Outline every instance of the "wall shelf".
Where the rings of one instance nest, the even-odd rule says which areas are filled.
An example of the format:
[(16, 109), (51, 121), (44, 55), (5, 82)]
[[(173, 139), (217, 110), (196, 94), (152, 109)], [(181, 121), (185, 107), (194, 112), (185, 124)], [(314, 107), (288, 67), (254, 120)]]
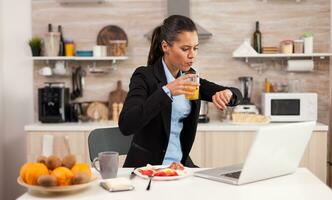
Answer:
[(310, 54), (265, 54), (247, 55), (233, 55), (233, 58), (244, 58), (246, 63), (247, 61), (248, 63), (248, 59), (251, 58), (255, 59), (262, 58), (262, 59), (267, 58), (309, 58), (318, 57), (322, 59), (323, 59), (326, 57), (331, 57), (332, 55), (332, 53), (312, 53)]
[(30, 57), (35, 61), (106, 61), (110, 60), (114, 61), (121, 60), (126, 60), (129, 58), (126, 56), (116, 56), (98, 57), (75, 57), (77, 56), (69, 57), (50, 57), (43, 56), (39, 57)]

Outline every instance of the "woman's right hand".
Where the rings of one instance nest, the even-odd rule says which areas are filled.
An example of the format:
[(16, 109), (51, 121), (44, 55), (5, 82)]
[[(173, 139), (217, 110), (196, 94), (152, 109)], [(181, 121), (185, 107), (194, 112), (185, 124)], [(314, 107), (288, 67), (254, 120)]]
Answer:
[(178, 78), (171, 82), (166, 85), (166, 86), (170, 91), (172, 95), (172, 96), (183, 95), (193, 95), (195, 90), (198, 85), (199, 87), (199, 83), (191, 81), (190, 79), (193, 78), (197, 78), (197, 75), (195, 74), (186, 74), (186, 75), (178, 77)]

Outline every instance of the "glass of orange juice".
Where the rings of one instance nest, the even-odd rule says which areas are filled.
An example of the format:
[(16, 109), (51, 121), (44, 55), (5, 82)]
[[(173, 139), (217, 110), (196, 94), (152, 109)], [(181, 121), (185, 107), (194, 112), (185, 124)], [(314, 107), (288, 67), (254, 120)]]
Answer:
[[(199, 98), (199, 85), (195, 86), (195, 87), (193, 91), (194, 94), (192, 95), (187, 95), (187, 94), (185, 95), (186, 99), (191, 100), (198, 100)], [(190, 72), (185, 72), (185, 74), (195, 74), (198, 76), (194, 77), (191, 77), (190, 80), (191, 81), (199, 84), (199, 74), (193, 71), (188, 71)], [(190, 91), (192, 91), (191, 89)]]

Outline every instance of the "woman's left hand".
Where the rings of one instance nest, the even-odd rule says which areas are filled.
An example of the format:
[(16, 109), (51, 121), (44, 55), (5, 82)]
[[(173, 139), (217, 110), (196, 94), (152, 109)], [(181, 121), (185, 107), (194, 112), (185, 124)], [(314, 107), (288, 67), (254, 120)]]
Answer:
[(227, 89), (226, 90), (220, 91), (215, 93), (212, 97), (212, 101), (213, 103), (216, 107), (218, 109), (222, 110), (226, 108), (227, 106), (227, 105), (231, 99), (233, 92), (232, 94), (231, 90)]

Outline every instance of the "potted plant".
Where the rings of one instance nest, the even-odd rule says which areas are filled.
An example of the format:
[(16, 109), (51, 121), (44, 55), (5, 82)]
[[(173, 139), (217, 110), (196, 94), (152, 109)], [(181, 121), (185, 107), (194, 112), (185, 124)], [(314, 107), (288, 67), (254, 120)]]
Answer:
[(42, 40), (40, 37), (33, 37), (33, 38), (29, 40), (29, 45), (31, 49), (32, 53), (32, 56), (41, 56), (41, 52)]

